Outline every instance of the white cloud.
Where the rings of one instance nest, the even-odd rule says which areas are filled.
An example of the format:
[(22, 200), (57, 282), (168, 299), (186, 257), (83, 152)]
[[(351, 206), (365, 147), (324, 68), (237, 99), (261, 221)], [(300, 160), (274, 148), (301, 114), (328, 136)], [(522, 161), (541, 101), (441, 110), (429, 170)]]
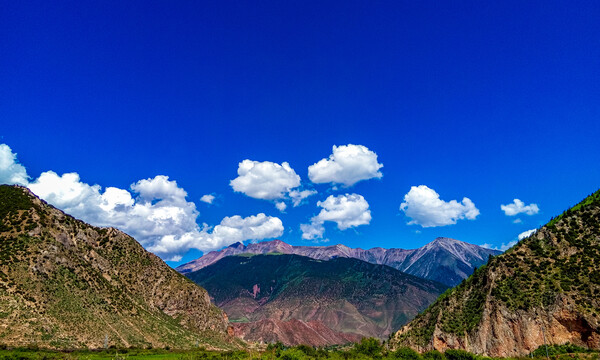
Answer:
[(507, 243), (503, 243), (499, 246), (494, 246), (490, 244), (486, 244), (480, 245), (483, 247), (496, 250), (505, 251), (517, 244), (520, 241), (528, 237), (537, 231), (537, 229), (532, 229), (523, 232), (518, 235), (518, 240), (514, 240)]
[(267, 216), (263, 213), (243, 218), (238, 215), (224, 218), (219, 225), (216, 226), (211, 230), (205, 223), (202, 229), (184, 234), (178, 237), (170, 235), (162, 238), (157, 242), (148, 248), (149, 251), (167, 256), (184, 252), (191, 248), (195, 248), (204, 251), (216, 250), (228, 245), (238, 242), (243, 242), (247, 240), (259, 240), (281, 236), (284, 230), (283, 225), (280, 219), (276, 217)]
[(354, 194), (347, 194), (335, 196), (331, 195), (324, 201), (320, 201), (316, 204), (323, 208), (316, 217), (320, 222), (329, 221), (335, 222), (340, 230), (343, 230), (361, 225), (366, 225), (370, 223), (371, 217), (371, 213), (369, 209), (369, 205), (362, 195)]
[(464, 197), (460, 203), (456, 200), (452, 200), (448, 202), (441, 200), (439, 194), (432, 189), (424, 185), (412, 186), (410, 190), (404, 197), (404, 201), (400, 206), (400, 210), (404, 212), (406, 216), (411, 218), (409, 225), (416, 224), (422, 226), (423, 228), (430, 227), (444, 226), (454, 224), (461, 219), (465, 219), (474, 220), (480, 213), (472, 201), (468, 198)]
[(11, 148), (5, 144), (0, 144), (0, 184), (8, 184), (13, 185), (15, 184), (27, 186), (29, 177), (28, 176), (25, 167), (18, 163), (16, 158), (17, 154), (12, 152)]
[[(90, 185), (82, 181), (77, 173), (68, 173), (59, 175), (51, 170), (43, 173), (28, 186), (36, 195), (69, 214), (96, 226), (110, 226), (118, 228), (132, 236), (149, 250), (168, 260), (179, 261), (183, 253), (192, 248), (204, 251), (215, 250), (239, 241), (260, 240), (280, 236), (283, 232), (283, 225), (279, 218), (260, 214), (243, 218), (237, 215), (224, 218), (219, 225), (212, 228), (205, 224), (199, 227), (197, 220), (199, 213), (194, 203), (186, 200), (187, 194), (177, 183), (162, 175), (138, 181), (130, 186), (131, 191), (108, 186), (103, 192), (100, 185)], [(21, 179), (28, 179), (24, 166), (20, 166)], [(16, 164), (16, 159), (13, 155), (11, 162)], [(0, 146), (0, 152), (7, 148)]]
[(521, 240), (522, 240), (528, 237), (537, 231), (537, 229), (533, 229), (522, 232), (518, 235), (518, 239)]
[(323, 224), (318, 222), (312, 222), (309, 224), (300, 224), (300, 228), (302, 232), (302, 239), (307, 240), (317, 240), (322, 239), (325, 230)]
[(215, 196), (211, 194), (204, 194), (200, 199), (200, 201), (204, 202), (208, 204), (212, 204), (215, 199)]
[(280, 212), (284, 212), (285, 211), (287, 207), (286, 203), (281, 201), (282, 202), (276, 202), (275, 206)]
[(301, 179), (286, 161), (280, 164), (267, 161), (261, 162), (249, 160), (245, 160), (238, 164), (238, 177), (230, 181), (230, 185), (234, 191), (239, 192), (253, 198), (274, 201), (276, 208), (282, 212), (288, 207), (284, 201), (291, 201), (294, 207), (301, 205), (304, 199), (317, 193), (315, 190), (300, 190)]
[(514, 199), (512, 203), (505, 205), (500, 206), (502, 211), (504, 211), (505, 215), (510, 216), (514, 216), (518, 214), (523, 213), (529, 215), (533, 215), (538, 213), (539, 209), (538, 205), (534, 203), (527, 205), (522, 201), (518, 199)]
[(518, 241), (514, 240), (516, 241), (511, 241), (507, 243), (502, 243), (501, 246), (494, 246), (490, 244), (485, 244), (479, 245), (482, 247), (494, 250), (505, 251), (512, 247), (512, 246), (516, 245)]
[(281, 199), (292, 189), (300, 186), (300, 178), (287, 162), (280, 164), (267, 161), (261, 162), (249, 160), (243, 160), (238, 167), (238, 177), (229, 182), (234, 191), (243, 193), (252, 198), (268, 200)]
[(520, 218), (517, 218), (512, 222), (516, 224), (522, 223), (522, 220)]
[(293, 206), (296, 207), (300, 205), (301, 205), (302, 201), (307, 198), (318, 193), (314, 190), (303, 190), (301, 191), (297, 190), (293, 190), (289, 192), (289, 195), (292, 200)]
[(302, 238), (309, 240), (314, 240), (322, 237), (324, 232), (323, 223), (327, 221), (335, 222), (340, 230), (345, 230), (352, 227), (356, 227), (362, 225), (368, 225), (371, 220), (371, 214), (368, 203), (363, 196), (356, 194), (346, 194), (335, 196), (331, 195), (324, 201), (320, 201), (316, 204), (322, 208), (319, 214), (313, 217), (310, 224), (302, 224), (301, 229), (303, 233)]
[(375, 178), (382, 178), (382, 173), (378, 170), (384, 166), (377, 161), (377, 154), (365, 147), (366, 146), (349, 144), (348, 145), (334, 146), (331, 154), (328, 159), (322, 159), (308, 168), (308, 174), (311, 181), (315, 183), (337, 183), (342, 184), (347, 187), (351, 186), (360, 181)]

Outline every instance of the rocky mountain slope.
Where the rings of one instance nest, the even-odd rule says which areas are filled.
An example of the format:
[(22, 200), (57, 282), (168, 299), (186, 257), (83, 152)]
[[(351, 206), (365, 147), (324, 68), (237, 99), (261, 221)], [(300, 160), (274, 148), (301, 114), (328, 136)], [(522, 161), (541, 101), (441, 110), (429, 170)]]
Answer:
[(131, 237), (113, 228), (97, 228), (77, 220), (42, 201), (23, 187), (1, 185), (0, 190), (0, 343), (12, 346), (33, 345), (56, 348), (102, 347), (106, 345), (146, 347), (151, 346), (191, 347), (199, 343), (210, 347), (223, 345), (227, 340), (227, 320), (223, 312), (211, 304), (207, 292), (172, 269), (156, 256), (146, 251)]
[(445, 293), (431, 306), (395, 335), (391, 341), (392, 347), (408, 345), (421, 350), (434, 349), (463, 349), (480, 354), (492, 356), (514, 356), (527, 354), (545, 343), (552, 344), (570, 343), (600, 349), (600, 190), (567, 211), (503, 254), (493, 258), (487, 265), (480, 268), (469, 278), (457, 287)]
[[(269, 337), (274, 328), (289, 328), (284, 322), (293, 321), (312, 322), (312, 328), (323, 325), (332, 330), (328, 331), (339, 338), (333, 342), (326, 340), (328, 344), (336, 343), (340, 338), (344, 341), (362, 336), (386, 337), (393, 331), (399, 328), (434, 301), (447, 287), (442, 284), (403, 273), (391, 267), (373, 264), (350, 258), (336, 258), (326, 261), (295, 255), (262, 255), (245, 254), (226, 257), (211, 265), (186, 275), (191, 279), (207, 289), (216, 304), (226, 311), (231, 321), (241, 323), (235, 329), (244, 339), (255, 341), (288, 341), (288, 337)], [(309, 334), (293, 335), (297, 338), (311, 339)], [(317, 343), (311, 340), (311, 345), (324, 345), (320, 338)], [(299, 332), (303, 327), (293, 326)]]
[(267, 343), (275, 343), (279, 341), (287, 345), (309, 344), (312, 346), (326, 346), (334, 344), (344, 344), (354, 342), (359, 342), (362, 336), (357, 334), (349, 333), (336, 332), (329, 328), (321, 321), (304, 321), (293, 319), (286, 321), (268, 319), (258, 320), (258, 321), (234, 324), (234, 331), (235, 335), (247, 341)]
[(365, 250), (358, 248), (354, 249), (340, 244), (331, 246), (293, 246), (278, 240), (262, 242), (246, 246), (240, 243), (234, 244), (222, 250), (208, 253), (200, 258), (175, 268), (183, 274), (199, 270), (225, 257), (244, 253), (257, 254), (277, 253), (301, 255), (320, 260), (327, 260), (338, 257), (353, 258), (376, 264), (388, 265), (406, 273), (443, 283), (449, 286), (454, 286), (473, 273), (474, 268), (481, 266), (487, 262), (489, 255), (499, 255), (500, 251), (483, 248), (479, 246), (448, 238), (437, 238), (432, 242), (420, 248), (411, 250), (375, 248)]

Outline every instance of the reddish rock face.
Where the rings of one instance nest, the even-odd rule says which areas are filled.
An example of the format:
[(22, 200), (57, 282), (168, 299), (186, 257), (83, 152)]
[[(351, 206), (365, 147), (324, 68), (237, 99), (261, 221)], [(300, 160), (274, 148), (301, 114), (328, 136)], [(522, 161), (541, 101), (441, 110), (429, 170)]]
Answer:
[(268, 319), (247, 323), (238, 323), (234, 324), (234, 334), (239, 337), (247, 341), (253, 342), (272, 343), (279, 341), (288, 346), (293, 346), (303, 344), (314, 346), (325, 346), (333, 344), (342, 344), (359, 341), (363, 337), (359, 334), (335, 332), (319, 321), (312, 321), (306, 322), (295, 319), (287, 321)]
[[(325, 261), (312, 259), (304, 256), (279, 254), (281, 255), (244, 255), (227, 257), (212, 265), (187, 275), (191, 279), (206, 288), (216, 304), (227, 312), (237, 331), (245, 339), (253, 341), (280, 341), (290, 344), (303, 343), (315, 346), (341, 344), (361, 336), (385, 338), (429, 305), (446, 287), (442, 284), (403, 273), (388, 266), (372, 264), (352, 258), (338, 258)], [(317, 336), (319, 332), (326, 335)]]

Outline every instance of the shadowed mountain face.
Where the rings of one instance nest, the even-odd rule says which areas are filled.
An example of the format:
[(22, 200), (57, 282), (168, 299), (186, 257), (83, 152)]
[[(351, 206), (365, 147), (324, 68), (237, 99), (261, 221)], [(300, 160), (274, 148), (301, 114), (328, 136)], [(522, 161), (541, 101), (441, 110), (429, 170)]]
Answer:
[(600, 191), (597, 191), (501, 255), (493, 258), (487, 265), (480, 268), (463, 283), (442, 295), (435, 303), (395, 335), (391, 342), (392, 348), (405, 345), (421, 349), (463, 349), (480, 354), (492, 356), (521, 356), (529, 353), (545, 343), (552, 344), (570, 343), (596, 349), (600, 348)]
[[(261, 330), (282, 328), (282, 322), (299, 321), (309, 324), (312, 329), (322, 326), (329, 328), (328, 336), (337, 338), (328, 344), (364, 336), (387, 337), (390, 333), (404, 324), (425, 308), (446, 289), (445, 285), (403, 273), (391, 267), (372, 264), (351, 258), (335, 258), (328, 261), (295, 255), (244, 255), (226, 257), (213, 264), (198, 271), (186, 274), (189, 278), (207, 289), (216, 304), (225, 310), (232, 322), (246, 323), (236, 326), (236, 330), (244, 339), (254, 341), (288, 341), (286, 337), (270, 338)], [(295, 337), (311, 339), (310, 333)], [(323, 339), (310, 345), (324, 345)], [(295, 326), (299, 332), (307, 326)]]
[(154, 255), (146, 251), (131, 237), (115, 229), (94, 227), (73, 218), (47, 204), (22, 187), (0, 185), (0, 330), (1, 342), (11, 346), (35, 345), (56, 348), (103, 347), (106, 338), (107, 345), (144, 347), (149, 346), (191, 347), (199, 344), (226, 344), (227, 321), (222, 311), (211, 304), (206, 291), (179, 274)]
[(387, 265), (406, 273), (445, 284), (449, 286), (454, 286), (473, 273), (474, 268), (484, 265), (487, 261), (490, 255), (497, 255), (502, 252), (485, 248), (448, 238), (437, 238), (432, 242), (420, 248), (411, 250), (375, 248), (364, 250), (359, 248), (353, 249), (343, 245), (323, 246), (293, 246), (278, 240), (262, 242), (246, 246), (240, 243), (234, 244), (220, 251), (213, 251), (189, 263), (180, 266), (175, 269), (184, 274), (199, 270), (216, 262), (225, 257), (244, 253), (257, 254), (279, 253), (300, 255), (320, 260), (328, 260), (334, 258), (353, 258), (376, 264)]

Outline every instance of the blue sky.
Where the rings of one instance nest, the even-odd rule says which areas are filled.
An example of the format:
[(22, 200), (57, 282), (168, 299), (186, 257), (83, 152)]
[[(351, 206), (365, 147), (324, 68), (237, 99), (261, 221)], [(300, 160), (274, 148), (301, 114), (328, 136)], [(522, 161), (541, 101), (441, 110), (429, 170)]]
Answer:
[[(600, 187), (600, 124), (600, 5), (596, 2), (517, 1), (487, 2), (269, 2), (130, 2), (5, 2), (0, 5), (0, 141), (4, 145), (5, 182), (24, 172), (46, 198), (92, 223), (117, 225), (141, 238), (148, 249), (167, 239), (172, 246), (195, 225), (199, 238), (160, 255), (167, 259), (179, 254), (184, 262), (201, 254), (189, 244), (224, 244), (231, 229), (235, 239), (273, 235), (292, 244), (341, 243), (354, 247), (419, 247), (440, 235), (500, 247), (527, 230), (535, 228)], [(260, 200), (235, 191), (229, 183), (238, 176), (238, 164), (245, 160), (288, 165), (300, 179), (300, 186), (280, 192), (282, 199)], [(335, 179), (357, 175), (366, 179), (350, 185), (311, 182), (307, 168), (332, 154), (333, 146), (361, 145), (365, 159), (343, 166)], [(108, 186), (127, 191), (132, 197), (114, 190), (112, 199), (125, 195), (124, 203), (112, 203), (109, 213), (97, 203)], [(303, 240), (300, 224), (323, 225), (322, 238)], [(295, 208), (288, 196), (292, 189), (318, 191)], [(515, 198), (522, 200), (527, 211), (508, 217), (500, 206), (512, 203)], [(408, 212), (399, 210), (412, 186), (425, 185), (411, 194)], [(206, 193), (216, 196), (212, 205), (199, 200)], [(56, 172), (56, 178), (37, 179), (46, 171)], [(280, 168), (264, 163), (267, 176)], [(445, 203), (436, 202), (427, 188), (434, 190)], [(274, 206), (281, 200), (288, 205), (283, 213)], [(80, 179), (64, 178), (63, 174), (76, 172)], [(162, 223), (147, 224), (144, 214)], [(282, 187), (296, 185), (292, 175)]]

